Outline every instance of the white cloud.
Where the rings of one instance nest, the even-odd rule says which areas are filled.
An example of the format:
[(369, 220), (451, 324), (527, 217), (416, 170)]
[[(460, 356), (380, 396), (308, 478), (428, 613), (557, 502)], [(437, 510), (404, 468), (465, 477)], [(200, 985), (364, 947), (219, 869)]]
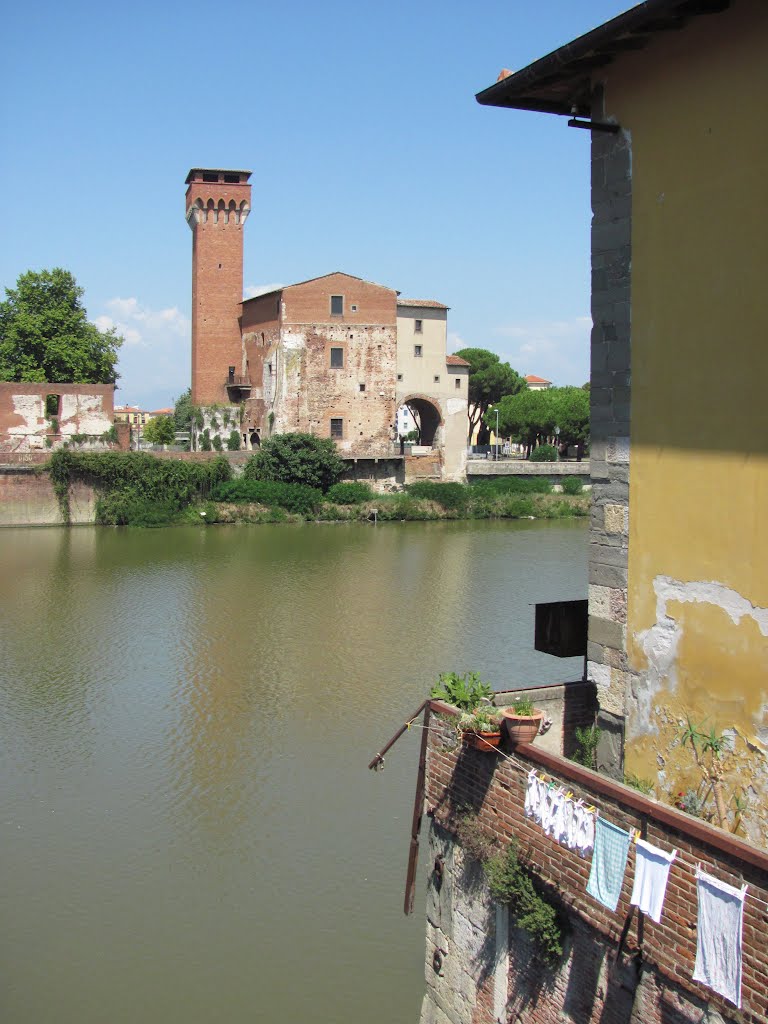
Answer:
[(589, 379), (591, 318), (587, 316), (576, 316), (568, 320), (546, 321), (531, 321), (526, 323), (501, 325), (491, 330), (495, 336), (506, 340), (498, 346), (500, 358), (508, 362), (522, 375), (534, 374), (550, 380), (559, 385), (571, 384), (580, 385)]
[(268, 283), (270, 284), (252, 285), (245, 286), (244, 295), (246, 299), (254, 298), (260, 295), (269, 293), (282, 288), (284, 286), (280, 283)]
[(120, 375), (118, 383), (119, 395), (115, 400), (120, 404), (137, 404), (146, 408), (166, 406), (190, 385), (190, 359), (191, 321), (175, 306), (158, 309), (143, 305), (137, 297), (115, 297), (106, 302), (104, 311), (93, 321), (101, 331), (114, 327), (126, 340), (119, 352), (118, 371)]

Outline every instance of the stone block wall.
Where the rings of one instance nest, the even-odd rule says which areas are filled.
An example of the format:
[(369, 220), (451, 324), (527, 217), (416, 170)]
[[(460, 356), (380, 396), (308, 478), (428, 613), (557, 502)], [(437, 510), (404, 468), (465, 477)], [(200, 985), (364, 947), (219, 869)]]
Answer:
[[(598, 755), (600, 768), (621, 779), (623, 772), (623, 741), (626, 698), (630, 685), (626, 654), (626, 622), (629, 525), (631, 339), (631, 139), (625, 130), (615, 134), (592, 132), (592, 308), (593, 326), (591, 342), (591, 470), (593, 503), (590, 535), (588, 676), (597, 686), (600, 708), (600, 724), (603, 731)], [(602, 91), (596, 91), (592, 116), (597, 120), (605, 120)]]
[[(449, 719), (432, 714), (429, 721), (425, 797), (430, 832), (423, 856), (427, 877), (427, 942), (425, 964), (426, 989), (421, 1024), (608, 1024), (686, 1024), (725, 1020), (748, 1024), (768, 1022), (768, 953), (763, 939), (768, 921), (768, 854), (673, 808), (653, 802), (638, 792), (541, 749), (537, 743), (488, 755), (463, 746)], [(648, 841), (666, 850), (677, 849), (659, 925), (629, 906), (635, 854), (631, 850), (617, 913), (612, 913), (585, 893), (591, 863), (551, 839), (523, 810), (527, 773), (536, 768), (622, 828), (637, 828)], [(477, 825), (503, 848), (516, 839), (521, 860), (533, 873), (545, 894), (558, 904), (568, 923), (563, 956), (555, 968), (547, 968), (535, 955), (526, 933), (511, 924), (491, 902), (480, 869), (456, 839), (456, 824), (467, 808), (476, 815)], [(749, 885), (744, 914), (742, 1004), (740, 1011), (692, 978), (696, 946), (697, 906), (695, 871), (697, 864), (728, 883)], [(448, 711), (447, 706), (432, 701), (432, 711)]]

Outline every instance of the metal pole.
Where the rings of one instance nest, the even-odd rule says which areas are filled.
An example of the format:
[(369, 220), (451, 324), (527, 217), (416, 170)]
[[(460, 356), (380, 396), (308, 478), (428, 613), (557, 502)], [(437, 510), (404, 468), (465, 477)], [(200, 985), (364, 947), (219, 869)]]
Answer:
[(496, 461), (498, 461), (499, 455), (499, 411), (498, 406), (495, 411), (496, 415)]

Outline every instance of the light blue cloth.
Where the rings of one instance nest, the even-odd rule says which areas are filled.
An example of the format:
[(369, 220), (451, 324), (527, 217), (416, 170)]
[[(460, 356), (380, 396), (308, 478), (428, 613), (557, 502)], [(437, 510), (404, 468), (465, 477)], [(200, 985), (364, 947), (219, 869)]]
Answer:
[(628, 832), (598, 816), (595, 823), (595, 842), (590, 874), (586, 890), (595, 899), (612, 911), (616, 910), (623, 884), (630, 841), (630, 836)]

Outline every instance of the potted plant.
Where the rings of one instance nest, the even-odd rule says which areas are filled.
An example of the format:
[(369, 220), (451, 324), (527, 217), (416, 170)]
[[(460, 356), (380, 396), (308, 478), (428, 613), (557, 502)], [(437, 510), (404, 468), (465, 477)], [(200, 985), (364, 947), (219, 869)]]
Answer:
[(545, 716), (543, 711), (535, 708), (530, 698), (520, 697), (511, 705), (500, 709), (502, 725), (511, 744), (526, 743), (533, 742), (539, 730)]
[(482, 703), (489, 703), (493, 695), (492, 687), (482, 681), (478, 673), (472, 672), (461, 675), (450, 672), (440, 674), (437, 684), (432, 687), (430, 694), (432, 698), (442, 700), (465, 712), (472, 712)]
[(474, 712), (461, 714), (458, 724), (458, 728), (467, 744), (482, 752), (490, 752), (499, 745), (501, 738), (500, 718), (496, 708), (487, 707), (478, 707)]

